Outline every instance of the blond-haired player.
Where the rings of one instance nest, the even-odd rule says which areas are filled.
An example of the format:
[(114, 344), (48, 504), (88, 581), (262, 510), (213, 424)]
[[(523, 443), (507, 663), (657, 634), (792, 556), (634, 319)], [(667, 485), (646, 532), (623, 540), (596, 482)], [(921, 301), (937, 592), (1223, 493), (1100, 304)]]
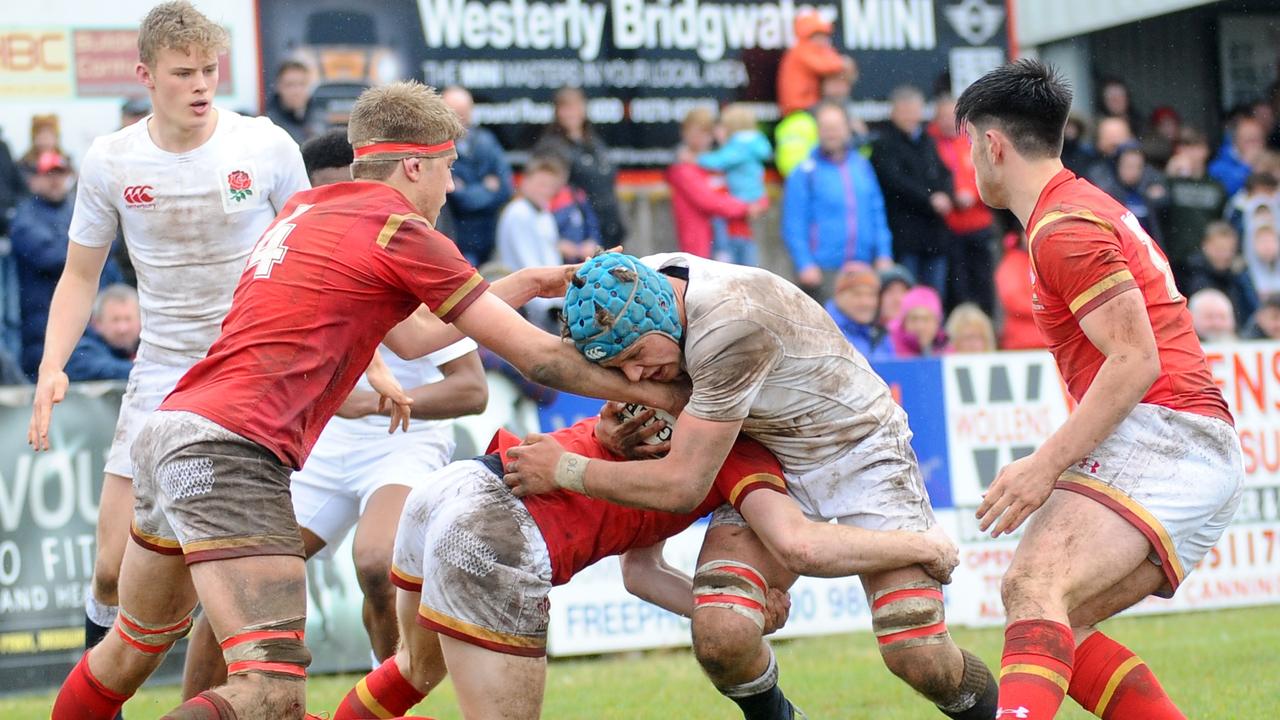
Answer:
[[(647, 383), (631, 386), (623, 375), (582, 362), (574, 349), (524, 321), (510, 306), (565, 292), (564, 268), (527, 268), (489, 286), (434, 226), (449, 189), (455, 142), (465, 130), (435, 92), (416, 83), (397, 83), (365, 91), (354, 105), (347, 134), (356, 155), (353, 180), (295, 194), (260, 238), (241, 277), (220, 336), (148, 420), (133, 447), (136, 502), (130, 542), (126, 544), (120, 579), (121, 610), (115, 631), (89, 652), (64, 683), (53, 708), (53, 719), (107, 720), (159, 665), (165, 651), (187, 631), (198, 599), (221, 646), (228, 669), (228, 684), (196, 696), (165, 716), (169, 720), (296, 720), (304, 716), (306, 670), (311, 658), (304, 642), (306, 599), (302, 540), (289, 495), (290, 470), (301, 469), (320, 432), (351, 391), (381, 341), (402, 357), (417, 357), (460, 338), (459, 330), (488, 346), (534, 380), (570, 391), (671, 408), (680, 402), (679, 391)], [(371, 376), (374, 387), (406, 409), (410, 401), (396, 383)]]
[(95, 141), (83, 160), (66, 264), (52, 301), (32, 420), (35, 447), (45, 449), (52, 406), (62, 400), (69, 380), (63, 370), (85, 327), (109, 250), (120, 227), (137, 273), (142, 320), (141, 345), (124, 395), (113, 445), (107, 458), (97, 526), (97, 554), (91, 591), (86, 600), (86, 647), (96, 644), (112, 627), (118, 602), (117, 583), (133, 503), (130, 449), (145, 421), (186, 370), (206, 354), (231, 303), (231, 293), (256, 240), (291, 194), (309, 187), (299, 150), (289, 135), (264, 118), (246, 118), (212, 104), (219, 77), (217, 55), (229, 42), (225, 30), (184, 1), (157, 5), (144, 19), (139, 32), (138, 80), (148, 91), (154, 111), (142, 120)]

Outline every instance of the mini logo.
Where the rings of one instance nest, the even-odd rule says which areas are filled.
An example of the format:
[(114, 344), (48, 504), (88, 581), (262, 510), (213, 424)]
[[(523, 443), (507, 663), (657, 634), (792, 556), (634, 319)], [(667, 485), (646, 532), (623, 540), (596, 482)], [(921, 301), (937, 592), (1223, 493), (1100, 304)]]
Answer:
[(235, 170), (228, 175), (227, 180), (231, 199), (238, 203), (243, 201), (253, 194), (252, 186), (253, 182), (249, 173), (243, 170)]
[(606, 353), (604, 349), (598, 346), (591, 346), (584, 351), (584, 355), (590, 360), (598, 360), (604, 357)]
[(123, 198), (127, 207), (132, 208), (140, 208), (153, 207), (155, 203), (155, 199), (153, 193), (154, 188), (149, 185), (136, 185), (134, 186), (126, 186), (123, 191)]
[(980, 45), (988, 41), (998, 30), (1006, 12), (1000, 7), (991, 5), (984, 0), (964, 0), (956, 4), (947, 6), (944, 10), (945, 16), (955, 32), (972, 45)]

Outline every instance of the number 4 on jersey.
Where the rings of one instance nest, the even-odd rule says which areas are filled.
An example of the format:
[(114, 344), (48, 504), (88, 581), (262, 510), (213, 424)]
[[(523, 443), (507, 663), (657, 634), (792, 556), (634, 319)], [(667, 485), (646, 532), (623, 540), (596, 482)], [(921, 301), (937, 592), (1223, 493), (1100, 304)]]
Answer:
[(248, 261), (248, 266), (255, 267), (254, 275), (255, 279), (269, 278), (274, 266), (282, 262), (289, 248), (284, 243), (295, 227), (293, 221), (313, 206), (308, 204), (299, 204), (292, 213), (275, 224), (267, 230), (257, 242)]

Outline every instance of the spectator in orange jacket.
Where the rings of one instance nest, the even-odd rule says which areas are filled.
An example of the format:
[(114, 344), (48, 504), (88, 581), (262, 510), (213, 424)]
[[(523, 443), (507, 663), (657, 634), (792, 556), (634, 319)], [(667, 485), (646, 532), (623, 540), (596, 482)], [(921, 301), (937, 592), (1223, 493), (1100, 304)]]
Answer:
[(794, 23), (796, 42), (783, 56), (777, 74), (777, 97), (781, 115), (785, 116), (796, 111), (806, 110), (817, 104), (821, 98), (820, 83), (823, 76), (845, 72), (845, 60), (832, 46), (833, 26), (815, 11), (798, 14)]
[(1000, 335), (1000, 347), (1005, 350), (1045, 348), (1044, 342), (1034, 323), (1032, 312), (1032, 294), (1033, 286), (1030, 267), (1030, 258), (1023, 235), (1018, 232), (1010, 232), (1005, 237), (1005, 254), (996, 269), (994, 278), (998, 297), (1004, 319)]

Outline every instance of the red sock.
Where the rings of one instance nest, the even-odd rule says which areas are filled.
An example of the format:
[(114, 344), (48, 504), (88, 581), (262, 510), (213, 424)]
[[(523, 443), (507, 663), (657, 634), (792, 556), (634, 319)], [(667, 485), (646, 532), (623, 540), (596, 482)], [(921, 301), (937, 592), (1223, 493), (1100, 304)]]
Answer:
[(1183, 713), (1179, 711), (1145, 663), (1127, 648), (1101, 633), (1095, 631), (1076, 650), (1074, 667), (1068, 694), (1085, 709), (1104, 720), (1138, 717), (1150, 720), (1185, 720)]
[(333, 720), (359, 720), (401, 716), (426, 697), (404, 678), (396, 664), (394, 655), (358, 682), (339, 705)]
[(88, 666), (88, 652), (86, 652), (65, 680), (55, 700), (51, 715), (51, 720), (112, 720), (130, 695), (119, 694), (105, 687), (91, 672)]
[(1044, 620), (1026, 620), (1013, 623), (1006, 629), (999, 688), (999, 707), (996, 719), (1015, 718), (1019, 720), (1048, 720), (1054, 717), (1064, 698), (1072, 672), (1074, 641), (1073, 634), (1069, 627), (1060, 623)]

